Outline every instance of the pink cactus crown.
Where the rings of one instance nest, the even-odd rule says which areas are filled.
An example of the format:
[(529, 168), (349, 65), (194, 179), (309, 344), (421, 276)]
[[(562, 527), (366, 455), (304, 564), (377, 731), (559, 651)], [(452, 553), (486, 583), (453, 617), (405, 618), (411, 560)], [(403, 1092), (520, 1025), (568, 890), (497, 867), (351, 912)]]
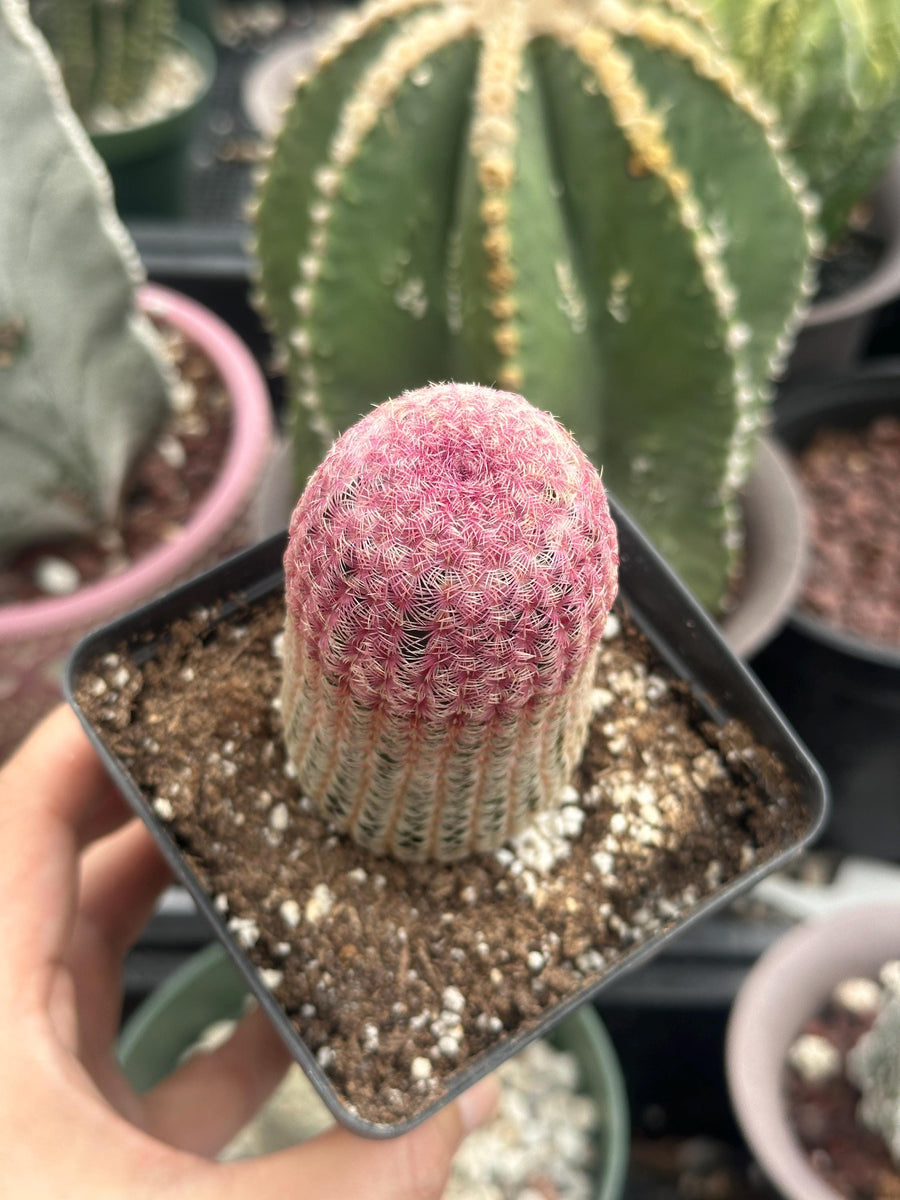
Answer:
[(516, 395), (478, 386), (449, 383), (427, 387), (381, 405), (341, 436), (310, 480), (293, 514), (285, 559), (287, 604), (301, 653), (311, 654), (327, 678), (358, 703), (410, 721), (485, 720), (551, 699), (562, 693), (597, 645), (616, 592), (618, 558), (616, 533), (599, 475), (572, 438), (555, 419)]

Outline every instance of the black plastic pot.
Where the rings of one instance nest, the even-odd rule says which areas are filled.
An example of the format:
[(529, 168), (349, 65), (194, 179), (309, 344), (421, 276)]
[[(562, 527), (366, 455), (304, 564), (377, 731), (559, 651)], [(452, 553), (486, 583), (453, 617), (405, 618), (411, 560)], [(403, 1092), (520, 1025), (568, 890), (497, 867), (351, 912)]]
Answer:
[[(795, 609), (784, 632), (754, 660), (753, 667), (821, 763), (830, 781), (833, 803), (823, 842), (850, 853), (900, 860), (900, 649), (869, 642), (829, 625), (810, 615)], [(886, 362), (860, 374), (791, 390), (783, 396), (776, 420), (776, 434), (791, 451), (800, 451), (820, 428), (858, 428), (887, 413), (900, 414), (900, 361)]]
[(192, 56), (204, 74), (204, 81), (193, 101), (187, 106), (151, 123), (122, 131), (91, 134), (93, 144), (107, 165), (113, 180), (117, 209), (124, 216), (177, 217), (183, 213), (185, 204), (186, 166), (190, 140), (198, 115), (214, 79), (216, 67), (215, 53), (208, 38), (188, 24), (180, 23), (174, 41)]
[(285, 534), (278, 535), (83, 640), (69, 661), (65, 692), (123, 795), (149, 828), (164, 855), (206, 917), (291, 1050), (336, 1118), (357, 1133), (381, 1138), (405, 1132), (535, 1038), (544, 1035), (563, 1018), (627, 971), (652, 957), (678, 933), (725, 904), (792, 857), (817, 834), (824, 820), (827, 804), (826, 785), (820, 771), (747, 669), (731, 653), (715, 626), (626, 515), (613, 503), (621, 555), (620, 592), (632, 616), (676, 675), (687, 681), (713, 721), (734, 717), (745, 723), (756, 740), (781, 757), (807, 815), (800, 837), (786, 837), (784, 846), (769, 862), (751, 868), (684, 913), (674, 928), (649, 938), (594, 981), (568, 996), (522, 1033), (501, 1040), (457, 1074), (442, 1097), (416, 1118), (388, 1126), (366, 1121), (345, 1109), (328, 1079), (246, 957), (178, 849), (169, 829), (161, 822), (123, 764), (106, 747), (103, 732), (91, 726), (75, 697), (79, 680), (108, 650), (130, 644), (135, 661), (151, 656), (173, 621), (198, 607), (219, 605), (219, 621), (229, 621), (236, 613), (282, 589)]

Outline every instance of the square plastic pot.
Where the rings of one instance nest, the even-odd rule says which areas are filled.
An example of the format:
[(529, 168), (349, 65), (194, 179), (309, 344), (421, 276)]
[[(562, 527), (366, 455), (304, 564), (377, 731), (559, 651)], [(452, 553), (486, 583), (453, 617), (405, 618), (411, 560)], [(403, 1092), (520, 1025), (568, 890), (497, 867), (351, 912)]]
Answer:
[(631, 616), (675, 675), (686, 681), (713, 721), (736, 718), (746, 725), (758, 743), (781, 757), (805, 815), (803, 831), (786, 842), (771, 859), (742, 873), (684, 912), (674, 927), (648, 938), (608, 969), (546, 1011), (539, 1021), (518, 1034), (500, 1035), (493, 1047), (451, 1076), (442, 1095), (413, 1117), (390, 1125), (372, 1123), (349, 1111), (240, 946), (182, 855), (169, 829), (160, 821), (131, 775), (105, 744), (103, 731), (91, 725), (76, 698), (79, 681), (105, 653), (128, 646), (135, 665), (151, 657), (173, 623), (198, 607), (218, 605), (220, 623), (283, 589), (282, 559), (287, 537), (281, 533), (81, 641), (69, 661), (65, 693), (123, 795), (148, 827), (177, 877), (183, 882), (297, 1060), (337, 1119), (358, 1134), (384, 1138), (405, 1133), (535, 1038), (546, 1035), (557, 1023), (630, 969), (652, 957), (678, 934), (725, 904), (791, 858), (816, 836), (824, 821), (828, 801), (822, 773), (752, 675), (730, 651), (715, 625), (617, 504), (610, 501), (620, 545), (620, 595)]

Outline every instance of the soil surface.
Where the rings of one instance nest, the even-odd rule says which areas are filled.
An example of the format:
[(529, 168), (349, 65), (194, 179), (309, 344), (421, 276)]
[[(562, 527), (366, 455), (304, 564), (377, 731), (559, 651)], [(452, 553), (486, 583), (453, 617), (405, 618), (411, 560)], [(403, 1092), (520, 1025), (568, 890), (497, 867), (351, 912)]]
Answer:
[(801, 600), (803, 608), (836, 626), (870, 640), (900, 647), (900, 418), (883, 416), (862, 429), (821, 430), (798, 458), (799, 472), (807, 499), (810, 542), (810, 560)]
[(883, 1139), (860, 1123), (856, 1115), (861, 1093), (847, 1077), (844, 1061), (846, 1055), (872, 1026), (876, 1013), (853, 1013), (830, 1001), (802, 1030), (802, 1034), (824, 1038), (837, 1049), (839, 1065), (836, 1073), (826, 1079), (807, 1078), (793, 1066), (786, 1067), (784, 1086), (790, 1120), (813, 1168), (831, 1187), (848, 1200), (896, 1200), (900, 1195), (900, 1178)]
[(128, 648), (105, 656), (79, 686), (79, 701), (178, 844), (193, 871), (347, 1107), (370, 1122), (390, 1124), (415, 1115), (440, 1098), (455, 1073), (508, 1037), (531, 1029), (552, 1006), (593, 984), (642, 943), (676, 925), (702, 901), (798, 838), (809, 820), (781, 765), (736, 723), (716, 727), (618, 608), (609, 619), (593, 699), (594, 716), (583, 762), (560, 804), (498, 852), (445, 866), (403, 864), (373, 856), (330, 830), (300, 791), (282, 750), (279, 705), (283, 599), (279, 596), (261, 601), (228, 623), (203, 610), (175, 624), (154, 657), (139, 665)]
[[(204, 352), (168, 326), (163, 331), (167, 353), (178, 376), (172, 413), (150, 448), (137, 462), (124, 495), (120, 527), (103, 531), (95, 537), (49, 541), (23, 550), (6, 563), (0, 562), (0, 605), (27, 602), (62, 594), (120, 573), (159, 544), (176, 538), (218, 476), (229, 444), (231, 431), (231, 404), (217, 371)], [(54, 591), (54, 580), (60, 577), (60, 590)]]

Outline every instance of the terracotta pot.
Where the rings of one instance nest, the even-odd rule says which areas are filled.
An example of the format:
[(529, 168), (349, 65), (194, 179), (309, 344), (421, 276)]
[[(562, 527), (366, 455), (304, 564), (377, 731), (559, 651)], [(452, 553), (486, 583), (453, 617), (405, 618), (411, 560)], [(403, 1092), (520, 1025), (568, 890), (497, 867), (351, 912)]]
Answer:
[(173, 324), (202, 349), (216, 366), (232, 400), (232, 434), (220, 475), (178, 537), (145, 555), (121, 574), (84, 587), (74, 595), (0, 607), (0, 763), (43, 713), (59, 699), (61, 670), (69, 649), (85, 632), (133, 608), (249, 543), (254, 535), (252, 505), (272, 444), (272, 417), (267, 387), (257, 364), (239, 338), (227, 326), (205, 308), (171, 290), (149, 284), (140, 291), (142, 309)]
[(871, 197), (873, 232), (885, 238), (885, 251), (877, 267), (863, 282), (840, 295), (813, 305), (802, 326), (787, 368), (787, 378), (791, 383), (813, 376), (821, 376), (849, 370), (860, 357), (870, 332), (877, 310), (900, 296), (900, 150), (893, 158), (883, 179)]
[[(720, 621), (721, 630), (732, 651), (745, 659), (760, 650), (784, 624), (797, 598), (803, 577), (806, 538), (801, 493), (788, 457), (774, 441), (762, 437), (754, 466), (740, 501), (745, 530), (745, 568), (740, 599), (732, 611)], [(285, 528), (299, 494), (292, 477), (290, 444), (280, 441), (260, 493), (258, 537), (263, 538)]]
[(790, 1126), (782, 1090), (782, 1073), (787, 1050), (808, 1019), (817, 1012), (838, 982), (850, 976), (873, 975), (886, 960), (900, 957), (900, 903), (877, 903), (856, 907), (803, 923), (781, 939), (759, 960), (742, 985), (730, 1017), (726, 1038), (726, 1069), (732, 1105), (748, 1145), (779, 1192), (789, 1200), (840, 1200), (839, 1195), (814, 1172)]

